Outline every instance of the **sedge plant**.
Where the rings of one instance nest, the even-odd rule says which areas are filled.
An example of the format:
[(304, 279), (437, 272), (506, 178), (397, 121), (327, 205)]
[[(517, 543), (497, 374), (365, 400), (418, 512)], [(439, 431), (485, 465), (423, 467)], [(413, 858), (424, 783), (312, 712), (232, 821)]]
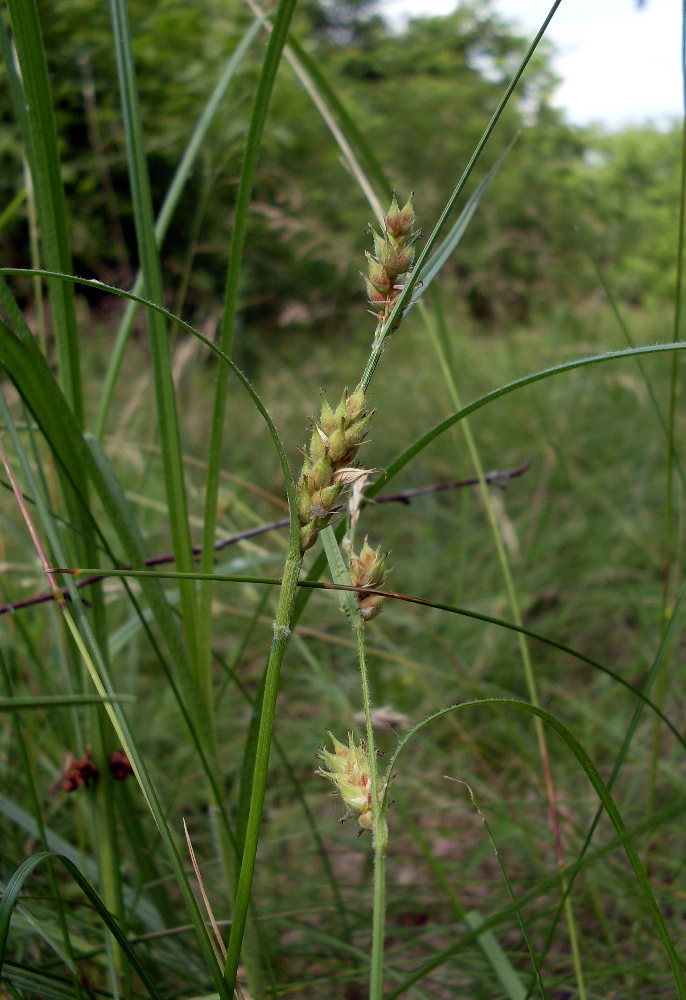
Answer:
[[(1, 988), (11, 996), (84, 997), (97, 990), (111, 997), (273, 997), (291, 992), (330, 997), (368, 977), (370, 996), (482, 994), (492, 981), (512, 1000), (563, 985), (581, 995), (593, 978), (591, 935), (581, 930), (568, 974), (553, 915), (535, 901), (549, 891), (571, 925), (571, 895), (619, 956), (625, 952), (613, 925), (631, 914), (645, 967), (619, 972), (597, 964), (626, 993), (686, 995), (668, 910), (670, 879), (649, 878), (635, 845), (637, 835), (675, 846), (669, 826), (686, 808), (683, 794), (641, 817), (623, 818), (614, 790), (648, 711), (683, 755), (683, 738), (666, 702), (669, 652), (677, 638), (683, 588), (653, 654), (647, 637), (646, 680), (636, 684), (578, 644), (530, 627), (508, 583), (512, 622), (479, 586), (486, 578), (478, 516), (468, 510), (461, 527), (474, 566), (467, 608), (447, 595), (419, 596), (388, 591), (388, 522), (380, 522), (369, 502), (413, 461), (471, 415), (486, 416), (537, 383), (542, 391), (631, 361), (682, 357), (677, 325), (668, 343), (573, 354), (571, 360), (526, 355), (526, 375), (505, 368), (500, 347), (488, 346), (497, 386), (462, 404), (447, 347), (450, 325), (424, 311), (448, 384), (450, 413), (427, 431), (429, 389), (416, 390), (389, 443), (377, 432), (399, 401), (376, 379), (379, 414), (371, 407), (370, 384), (386, 350), (417, 343), (417, 332), (405, 319), (450, 258), (508, 155), (496, 164), (467, 199), (453, 228), (443, 233), (556, 7), (526, 51), (430, 235), (420, 244), (412, 197), (380, 214), (391, 190), (369, 142), (294, 29), (295, 0), (282, 0), (272, 21), (258, 6), (222, 70), (155, 223), (127, 3), (111, 0), (110, 15), (140, 275), (131, 291), (76, 277), (51, 83), (36, 0), (9, 0), (1, 37), (7, 80), (25, 157), (27, 182), (7, 211), (26, 205), (33, 268), (21, 271), (37, 289), (38, 337), (6, 278), (22, 269), (4, 268), (0, 288), (2, 458), (8, 498), (2, 545), (41, 595), (26, 599), (15, 571), (5, 573), (0, 657), (1, 709), (12, 721), (0, 810), (9, 830), (0, 925)], [(376, 327), (367, 361), (351, 348), (349, 391), (319, 405), (296, 475), (289, 460), (290, 417), (276, 394), (268, 407), (232, 356), (257, 173), (282, 52), (307, 90), (377, 219), (364, 280)], [(159, 247), (215, 116), (261, 29), (269, 35), (263, 60), (252, 64), (256, 83), (236, 193), (223, 307), (217, 342), (169, 311)], [(549, 859), (525, 782), (517, 831), (552, 874), (524, 891), (497, 839), (507, 834), (509, 816), (488, 825), (486, 852), (497, 857), (503, 899), (487, 914), (465, 900), (479, 863), (467, 847), (469, 814), (436, 777), (440, 764), (461, 782), (469, 750), (497, 789), (501, 765), (509, 781), (539, 768), (520, 717), (553, 734), (573, 762), (562, 834), (579, 850)], [(565, 704), (548, 711), (560, 688), (530, 685), (526, 701), (513, 680), (448, 672), (464, 656), (453, 625), (466, 649), (477, 643), (469, 623), (588, 670), (603, 698), (630, 697), (633, 716), (619, 739), (581, 696), (564, 723)], [(295, 725), (294, 653), (336, 709), (336, 724), (317, 714), (310, 728), (332, 736), (319, 752), (319, 768), (360, 828), (360, 851), (374, 866), (360, 881), (359, 905), (337, 864), (334, 827), (319, 817), (324, 783), (312, 779), (310, 731), (298, 748), (274, 728)], [(427, 919), (410, 962), (385, 930), (390, 918), (399, 936), (399, 885), (386, 883), (388, 858), (420, 852), (451, 907), (442, 926)], [(126, 300), (126, 310), (97, 393), (75, 293), (80, 285)], [(433, 712), (390, 746), (389, 765), (381, 769), (379, 663), (391, 664), (407, 689), (424, 692)], [(207, 450), (192, 463), (182, 415), (185, 355), (170, 339), (170, 328), (195, 339), (215, 365), (201, 368)], [(263, 543), (257, 503), (284, 504), (280, 489), (248, 483), (277, 458), (288, 505), (288, 540), (279, 547)], [(311, 897), (303, 908), (277, 906), (279, 873), (266, 900), (262, 868), (276, 844), (285, 857), (299, 837), (289, 884), (303, 880)], [(115, 400), (125, 390), (143, 412), (145, 446), (129, 440), (137, 473), (126, 468), (119, 449), (127, 427)], [(238, 393), (244, 394), (270, 441), (241, 466)], [(626, 858), (626, 870), (607, 868), (626, 892), (619, 918), (609, 913), (594, 869), (616, 851)], [(438, 816), (465, 849), (459, 869), (438, 858)], [(149, 354), (144, 365), (130, 360), (135, 315), (146, 315)], [(236, 536), (241, 555), (216, 565), (230, 528), (253, 518)], [(351, 628), (343, 636), (326, 616), (332, 588)], [(311, 890), (301, 845), (306, 838), (324, 880)], [(465, 347), (464, 379), (485, 367), (479, 344)], [(478, 818), (502, 806), (478, 778)], [(353, 655), (358, 663), (361, 697), (336, 661)], [(676, 448), (675, 393), (669, 391), (669, 466)], [(651, 784), (675, 781), (671, 761), (661, 772), (654, 749)], [(411, 559), (393, 542), (396, 578), (406, 579)], [(467, 434), (480, 485), (494, 480)], [(429, 741), (430, 732), (452, 724), (460, 742)], [(485, 638), (473, 659), (492, 663), (499, 651)], [(384, 473), (359, 463), (385, 446)], [(287, 982), (302, 943), (303, 981)], [(451, 624), (447, 639), (431, 630), (429, 615)], [(607, 781), (592, 758), (610, 755), (613, 767)], [(589, 716), (583, 739), (598, 739), (591, 754), (574, 734)], [(270, 784), (271, 746), (284, 785)], [(371, 934), (357, 915), (366, 912), (373, 880)], [(314, 594), (320, 622), (302, 624)], [(422, 652), (406, 625), (431, 637)], [(254, 667), (266, 645), (265, 624), (271, 632), (264, 670)], [(606, 840), (591, 840), (603, 816), (608, 820)], [(237, 426), (227, 458), (227, 412)], [(420, 892), (411, 891), (401, 905), (420, 908)], [(507, 947), (514, 931), (527, 949)], [(361, 701), (362, 738), (354, 728)], [(498, 442), (511, 430), (499, 421)], [(160, 556), (163, 537), (173, 551)]]

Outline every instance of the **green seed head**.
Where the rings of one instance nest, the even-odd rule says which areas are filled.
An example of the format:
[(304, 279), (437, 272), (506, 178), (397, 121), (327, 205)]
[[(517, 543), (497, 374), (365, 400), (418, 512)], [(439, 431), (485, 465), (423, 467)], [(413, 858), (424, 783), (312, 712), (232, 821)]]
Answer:
[(334, 748), (334, 753), (321, 746), (318, 756), (324, 766), (319, 768), (314, 773), (330, 779), (343, 799), (347, 815), (357, 816), (359, 825), (364, 829), (371, 830), (373, 826), (371, 783), (371, 766), (365, 744), (356, 745), (353, 734), (349, 733), (348, 745), (341, 743), (329, 732)]
[(340, 495), (342, 487), (338, 482), (314, 492), (311, 497), (310, 514), (310, 518), (326, 518), (329, 514), (333, 512), (335, 505)]
[[(353, 586), (360, 588), (379, 589), (383, 583), (386, 573), (388, 553), (382, 554), (380, 545), (377, 549), (372, 549), (366, 537), (359, 555), (352, 553), (349, 567), (351, 582)], [(383, 603), (388, 599), (381, 595), (367, 594), (363, 591), (358, 593), (358, 599), (360, 610), (365, 621), (370, 621), (380, 613)]]
[(347, 397), (345, 405), (348, 423), (353, 423), (365, 415), (366, 409), (366, 403), (363, 387), (358, 387), (353, 394)]
[(394, 193), (392, 204), (385, 220), (385, 225), (388, 232), (397, 239), (409, 236), (412, 232), (416, 219), (412, 204), (413, 194), (411, 194), (405, 206), (400, 210)]
[(340, 421), (334, 413), (325, 398), (322, 397), (321, 415), (320, 416), (319, 425), (326, 436), (330, 435), (339, 425)]
[(314, 465), (308, 475), (310, 488), (314, 490), (319, 490), (328, 485), (331, 481), (333, 470), (327, 454), (328, 449)]
[(367, 252), (368, 264), (368, 272), (369, 280), (377, 291), (388, 295), (392, 288), (392, 278), (390, 273), (384, 265), (383, 259), (377, 260)]
[(315, 544), (319, 534), (319, 529), (313, 522), (309, 522), (302, 527), (300, 533), (300, 540), (301, 552), (305, 552)]
[(307, 477), (303, 474), (300, 478), (297, 489), (298, 501), (298, 513), (300, 524), (303, 525), (307, 524), (310, 519), (311, 495), (309, 489)]
[(364, 620), (368, 622), (372, 620), (380, 614), (383, 605), (388, 598), (380, 595), (370, 595), (362, 599), (359, 604), (361, 613)]

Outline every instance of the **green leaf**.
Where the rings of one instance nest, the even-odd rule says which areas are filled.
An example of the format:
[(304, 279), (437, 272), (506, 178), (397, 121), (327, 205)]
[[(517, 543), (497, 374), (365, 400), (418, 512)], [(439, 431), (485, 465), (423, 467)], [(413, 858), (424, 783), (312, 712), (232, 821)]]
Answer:
[[(110, 0), (114, 43), (127, 148), (128, 166), (138, 248), (146, 297), (156, 304), (164, 302), (162, 275), (157, 242), (155, 238), (151, 192), (144, 147), (136, 81), (130, 39), (127, 10), (125, 0)], [(148, 310), (148, 329), (151, 351), (159, 432), (172, 543), (176, 561), (180, 571), (191, 571), (193, 562), (179, 425), (166, 326), (161, 312)], [(180, 586), (184, 624), (192, 671), (197, 658), (197, 606), (193, 584), (184, 581)]]
[(78, 705), (88, 705), (108, 702), (133, 703), (137, 700), (135, 696), (122, 694), (102, 696), (96, 695), (58, 695), (4, 698), (0, 696), (0, 711), (13, 711), (21, 709), (40, 709), (50, 707), (72, 707)]
[[(209, 129), (229, 86), (261, 27), (260, 19), (255, 19), (230, 57), (207, 102), (175, 172), (155, 223), (154, 234), (158, 247), (162, 246), (170, 223)], [(114, 390), (121, 368), (127, 344), (131, 335), (139, 308), (139, 302), (131, 298), (128, 303), (119, 327), (103, 384), (94, 430), (95, 437), (101, 439), (103, 434)], [(142, 274), (138, 273), (132, 291), (139, 296), (144, 288)]]
[[(661, 912), (648, 881), (647, 876), (630, 836), (613, 798), (590, 758), (577, 739), (555, 716), (532, 704), (505, 698), (490, 698), (465, 702), (437, 711), (415, 726), (401, 739), (388, 764), (384, 799), (388, 798), (389, 786), (397, 764), (398, 757), (411, 739), (427, 725), (451, 712), (487, 705), (503, 705), (527, 712), (539, 718), (559, 735), (571, 751), (595, 790), (617, 833), (622, 839), (623, 846), (644, 900), (653, 917), (671, 966), (680, 1000), (686, 999), (686, 983), (680, 961), (676, 953)], [(398, 995), (402, 988), (390, 995)]]
[(416, 285), (411, 297), (408, 309), (423, 295), (446, 263), (463, 237), (484, 195), (511, 151), (514, 145), (513, 141), (489, 172), (486, 177), (470, 197), (448, 235), (436, 252), (417, 275)]
[(76, 866), (67, 857), (47, 851), (36, 854), (26, 860), (17, 870), (8, 882), (0, 904), (0, 971), (2, 971), (13, 909), (26, 880), (40, 864), (50, 858), (58, 859), (69, 872), (86, 896), (90, 904), (99, 915), (125, 954), (148, 991), (150, 996), (159, 1000), (159, 994), (129, 941), (107, 909), (98, 895)]
[[(36, 0), (7, 0), (24, 94), (24, 111), (19, 116), (34, 188), (44, 261), (49, 270), (71, 273), (73, 269), (67, 221), (67, 216), (51, 91), (37, 8)], [(60, 370), (66, 394), (78, 423), (82, 426), (84, 414), (80, 370), (79, 344), (74, 299), (74, 288), (49, 280), (49, 284)], [(5, 63), (11, 73), (12, 57), (4, 30), (0, 32)]]
[[(338, 586), (349, 587), (351, 583), (350, 574), (346, 567), (332, 527), (328, 526), (320, 533), (333, 581)], [(364, 623), (356, 594), (348, 590), (338, 590), (337, 595), (340, 607), (345, 613), (354, 631), (364, 627)]]

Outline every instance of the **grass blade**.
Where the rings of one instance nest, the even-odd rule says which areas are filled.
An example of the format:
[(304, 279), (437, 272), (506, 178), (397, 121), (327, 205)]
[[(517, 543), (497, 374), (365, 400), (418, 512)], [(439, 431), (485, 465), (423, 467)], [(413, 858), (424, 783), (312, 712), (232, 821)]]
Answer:
[(514, 146), (516, 138), (508, 147), (492, 168), (476, 190), (470, 197), (446, 238), (436, 252), (417, 275), (417, 281), (409, 303), (408, 310), (423, 295), (446, 263), (463, 237), (479, 205), (481, 200)]
[(364, 386), (368, 386), (380, 358), (386, 337), (393, 332), (408, 305), (415, 286), (424, 267), (443, 229), (456, 202), (462, 193), (476, 164), (536, 49), (562, 0), (555, 0), (547, 16), (528, 49), (472, 154), (434, 229), (428, 238), (414, 268), (410, 274), (385, 325), (383, 333), (378, 341), (377, 348), (371, 355), (361, 381)]
[(630, 836), (612, 796), (587, 753), (568, 728), (554, 716), (535, 705), (506, 698), (492, 698), (466, 702), (440, 710), (413, 727), (400, 741), (390, 760), (387, 768), (385, 798), (388, 794), (388, 785), (393, 774), (400, 754), (411, 739), (428, 724), (452, 712), (483, 705), (503, 705), (527, 712), (539, 718), (561, 738), (577, 760), (597, 794), (617, 833), (622, 839), (623, 846), (644, 900), (653, 917), (671, 966), (680, 1000), (686, 997), (686, 983), (680, 961), (676, 953), (661, 912), (648, 881), (647, 876)]
[[(136, 82), (130, 40), (127, 10), (124, 0), (112, 0), (110, 5), (124, 126), (126, 135), (129, 172), (139, 255), (146, 297), (156, 303), (163, 303), (163, 285), (158, 249), (154, 231), (151, 191), (144, 148)], [(164, 320), (160, 313), (148, 311), (148, 327), (152, 358), (159, 430), (172, 542), (178, 566), (185, 571), (191, 571), (193, 564), (180, 436), (169, 348)], [(181, 583), (180, 588), (184, 622), (191, 664), (195, 664), (197, 648), (196, 627), (196, 601), (194, 588), (189, 583)], [(211, 740), (214, 733), (205, 733)]]
[(0, 973), (2, 970), (13, 909), (26, 880), (39, 865), (51, 858), (59, 860), (70, 873), (123, 951), (145, 986), (150, 996), (156, 1000), (160, 1000), (159, 994), (128, 940), (91, 885), (69, 858), (50, 852), (43, 851), (30, 857), (20, 866), (8, 882), (0, 904)]
[[(45, 54), (35, 0), (7, 0), (24, 94), (25, 115), (19, 117), (31, 171), (40, 225), (43, 257), (48, 269), (68, 273), (73, 271), (55, 120)], [(79, 424), (83, 425), (84, 413), (80, 371), (79, 346), (73, 287), (62, 287), (54, 281), (49, 283), (60, 371), (65, 392)], [(12, 57), (5, 30), (1, 31), (3, 54), (8, 70), (12, 76)]]
[[(248, 29), (229, 59), (198, 121), (173, 177), (154, 226), (154, 234), (159, 249), (162, 245), (167, 231), (211, 124), (217, 113), (228, 88), (260, 29), (261, 22), (257, 19)], [(138, 313), (139, 303), (130, 299), (121, 321), (104, 380), (94, 427), (95, 438), (102, 439), (115, 387), (121, 368), (125, 351)], [(139, 295), (145, 290), (140, 272), (133, 285), (133, 292)]]

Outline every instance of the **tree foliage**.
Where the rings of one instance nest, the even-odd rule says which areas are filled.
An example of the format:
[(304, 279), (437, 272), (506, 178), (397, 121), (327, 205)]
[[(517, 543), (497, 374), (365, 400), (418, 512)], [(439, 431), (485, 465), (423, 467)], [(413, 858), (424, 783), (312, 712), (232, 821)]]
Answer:
[[(485, 154), (475, 184), (518, 133), (520, 138), (473, 222), (450, 267), (456, 294), (477, 318), (490, 322), (508, 315), (525, 318), (565, 296), (585, 296), (596, 282), (578, 230), (617, 278), (619, 292), (633, 302), (672, 293), (674, 277), (671, 259), (676, 224), (670, 209), (678, 182), (679, 137), (649, 128), (608, 136), (569, 127), (549, 102), (555, 86), (548, 49), (543, 47), (527, 72), (517, 101), (510, 105)], [(308, 0), (299, 11), (295, 33), (321, 67), (402, 197), (415, 188), (425, 226), (431, 225), (477, 142), (526, 46), (525, 39), (480, 0), (460, 5), (451, 16), (412, 20), (403, 31), (394, 31), (367, 0)], [(272, 328), (293, 323), (309, 327), (344, 318), (352, 301), (358, 310), (364, 291), (349, 261), (362, 261), (369, 210), (341, 163), (337, 147), (287, 64), (282, 66), (256, 186), (244, 279), (242, 316), (248, 324)], [(96, 0), (43, 0), (41, 7), (73, 222), (74, 252), (78, 273), (127, 285), (136, 262), (116, 78), (107, 8)], [(153, 191), (158, 205), (212, 85), (250, 18), (246, 9), (210, 0), (180, 4), (166, 0), (131, 0), (130, 8)], [(187, 310), (201, 323), (215, 308), (222, 291), (231, 216), (247, 119), (263, 39), (238, 76), (167, 238), (163, 254), (171, 292), (182, 287)], [(20, 148), (7, 93), (3, 89), (0, 192), (6, 205), (24, 184)], [(26, 217), (19, 212), (0, 234), (7, 263), (29, 264)]]

